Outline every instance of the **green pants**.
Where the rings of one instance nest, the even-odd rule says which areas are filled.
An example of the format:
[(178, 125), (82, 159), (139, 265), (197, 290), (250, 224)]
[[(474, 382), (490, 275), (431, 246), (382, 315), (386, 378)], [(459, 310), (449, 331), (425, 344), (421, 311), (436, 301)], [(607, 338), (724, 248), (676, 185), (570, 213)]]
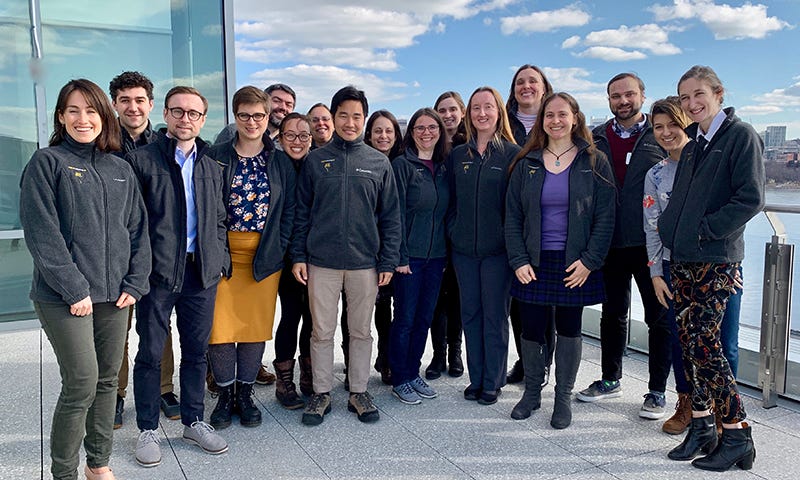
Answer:
[(123, 352), (127, 328), (128, 308), (119, 309), (112, 303), (94, 303), (93, 314), (83, 317), (77, 317), (70, 314), (68, 304), (34, 302), (34, 306), (43, 328), (54, 350), (61, 374), (61, 390), (54, 412), (50, 439), (51, 461), (51, 472), (54, 479), (78, 479), (80, 441), (84, 443), (87, 465), (92, 468), (107, 466), (111, 455), (113, 435), (113, 423), (118, 375)]

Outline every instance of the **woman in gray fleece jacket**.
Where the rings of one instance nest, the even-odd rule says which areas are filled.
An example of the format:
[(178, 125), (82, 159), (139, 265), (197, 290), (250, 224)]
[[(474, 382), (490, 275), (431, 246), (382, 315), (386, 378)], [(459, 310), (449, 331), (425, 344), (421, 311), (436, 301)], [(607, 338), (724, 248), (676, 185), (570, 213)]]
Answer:
[(51, 473), (55, 479), (77, 479), (81, 442), (86, 450), (86, 478), (109, 480), (114, 478), (108, 466), (111, 450), (117, 383), (127, 329), (128, 308), (148, 292), (151, 257), (145, 208), (133, 170), (124, 160), (110, 153), (119, 149), (119, 126), (108, 99), (98, 86), (84, 78), (68, 82), (61, 90), (55, 107), (54, 128), (48, 147), (34, 153), (23, 173), (21, 183), (20, 216), (34, 264), (33, 281), (30, 298), (56, 355), (62, 379), (62, 388), (55, 410), (51, 433)]

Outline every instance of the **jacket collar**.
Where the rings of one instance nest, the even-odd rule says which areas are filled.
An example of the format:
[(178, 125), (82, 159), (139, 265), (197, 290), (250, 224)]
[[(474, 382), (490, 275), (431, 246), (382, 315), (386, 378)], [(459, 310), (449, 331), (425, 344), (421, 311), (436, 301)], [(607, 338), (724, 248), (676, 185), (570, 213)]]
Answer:
[(335, 131), (329, 144), (330, 143), (341, 149), (357, 146), (364, 143), (363, 138), (364, 138), (363, 133), (356, 139), (352, 141), (348, 141), (339, 136)]

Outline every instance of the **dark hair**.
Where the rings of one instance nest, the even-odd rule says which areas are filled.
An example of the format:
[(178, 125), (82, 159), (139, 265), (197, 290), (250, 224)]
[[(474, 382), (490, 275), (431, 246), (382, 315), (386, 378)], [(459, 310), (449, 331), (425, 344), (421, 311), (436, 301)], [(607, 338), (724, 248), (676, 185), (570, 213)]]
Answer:
[(203, 114), (206, 114), (208, 109), (208, 101), (198, 90), (193, 87), (185, 86), (175, 86), (168, 91), (165, 97), (165, 101), (164, 106), (165, 110), (169, 108), (169, 99), (173, 96), (179, 94), (187, 94), (194, 95), (198, 96), (201, 100), (203, 104), (204, 108)]
[(61, 144), (67, 135), (66, 126), (59, 121), (59, 116), (64, 114), (69, 96), (76, 91), (82, 94), (88, 105), (96, 110), (101, 120), (101, 132), (94, 141), (98, 150), (105, 152), (119, 151), (121, 147), (120, 141), (121, 135), (120, 126), (112, 107), (107, 96), (99, 86), (89, 80), (81, 78), (71, 80), (60, 89), (54, 112), (54, 124), (53, 131), (49, 140), (49, 146), (55, 146)]
[(530, 152), (543, 149), (548, 146), (549, 139), (543, 127), (546, 107), (556, 98), (562, 98), (569, 106), (571, 111), (575, 117), (576, 122), (573, 126), (571, 135), (572, 139), (579, 138), (585, 141), (589, 146), (585, 149), (590, 156), (590, 164), (593, 170), (595, 166), (596, 152), (597, 152), (592, 135), (586, 123), (586, 119), (577, 102), (572, 96), (565, 92), (556, 92), (544, 98), (541, 105), (533, 126), (530, 132), (528, 140), (512, 162), (509, 168), (509, 172), (512, 172), (514, 168), (521, 159)]
[(267, 87), (264, 91), (269, 96), (273, 91), (278, 90), (284, 91), (290, 95), (296, 103), (296, 96), (295, 92), (292, 88), (285, 84), (280, 83), (276, 83)]
[(342, 88), (333, 95), (330, 109), (331, 113), (335, 116), (340, 104), (345, 101), (352, 100), (360, 102), (362, 106), (364, 116), (368, 116), (368, 102), (364, 92), (351, 85), (347, 86)]
[(259, 104), (263, 106), (265, 110), (265, 113), (270, 114), (270, 103), (269, 98), (265, 92), (258, 88), (253, 86), (245, 86), (236, 91), (233, 97), (232, 104), (234, 114), (238, 113), (239, 107), (243, 104)]
[(497, 105), (498, 115), (497, 125), (495, 127), (495, 133), (492, 142), (497, 146), (501, 145), (501, 138), (509, 142), (517, 144), (512, 134), (508, 118), (508, 114), (505, 109), (501, 94), (494, 88), (488, 86), (484, 86), (476, 89), (469, 98), (467, 111), (465, 115), (465, 127), (468, 141), (477, 135), (477, 131), (472, 124), (470, 108), (472, 100), (478, 93), (485, 92), (489, 92), (493, 97)]
[(138, 71), (127, 71), (118, 75), (111, 80), (109, 84), (109, 91), (112, 101), (116, 101), (119, 91), (137, 87), (142, 87), (145, 91), (147, 96), (150, 100), (154, 99), (153, 91), (154, 87), (152, 81)]
[(675, 96), (670, 96), (656, 101), (652, 104), (650, 114), (651, 124), (656, 114), (665, 114), (681, 128), (684, 129), (692, 122), (682, 108), (680, 102), (679, 97)]
[(610, 93), (610, 86), (617, 81), (627, 78), (631, 78), (635, 80), (638, 84), (641, 93), (645, 93), (645, 87), (643, 82), (639, 76), (634, 73), (630, 72), (624, 72), (616, 75), (607, 83), (607, 93)]
[(526, 64), (519, 67), (512, 78), (509, 96), (506, 105), (506, 109), (509, 114), (510, 115), (517, 111), (518, 107), (518, 102), (515, 96), (515, 85), (517, 78), (521, 72), (528, 69), (532, 69), (540, 75), (543, 81), (545, 88), (542, 99), (553, 93), (553, 88), (542, 69), (537, 66), (530, 64)]
[(437, 98), (434, 104), (434, 110), (438, 110), (438, 105), (443, 101), (449, 98), (453, 99), (461, 109), (462, 113), (462, 119), (457, 127), (456, 131), (451, 140), (451, 147), (453, 147), (466, 143), (466, 130), (464, 124), (464, 118), (466, 115), (466, 106), (460, 94), (454, 91), (446, 91)]
[(428, 116), (434, 119), (439, 128), (440, 135), (434, 147), (432, 158), (434, 162), (444, 161), (448, 153), (447, 146), (446, 134), (444, 125), (440, 117), (436, 111), (430, 108), (425, 107), (416, 111), (408, 121), (403, 143), (406, 150), (410, 150), (418, 154), (419, 153), (414, 138), (414, 127), (417, 121), (423, 116)]
[(708, 66), (695, 65), (682, 75), (678, 83), (678, 90), (682, 82), (691, 78), (695, 78), (701, 81), (707, 82), (713, 93), (720, 94), (720, 104), (722, 104), (724, 100), (724, 95), (723, 97), (724, 89), (723, 84), (713, 69)]
[(399, 123), (394, 115), (387, 110), (382, 109), (374, 112), (369, 118), (366, 123), (364, 135), (364, 142), (373, 147), (372, 140), (371, 130), (376, 120), (381, 117), (386, 118), (390, 121), (395, 131), (395, 141), (390, 150), (388, 156), (389, 159), (393, 159), (403, 153), (404, 148)]
[(283, 133), (284, 130), (289, 121), (293, 120), (298, 119), (307, 123), (310, 131), (311, 129), (311, 124), (310, 120), (307, 115), (304, 115), (298, 112), (293, 112), (284, 116), (280, 124), (279, 128), (279, 132)]

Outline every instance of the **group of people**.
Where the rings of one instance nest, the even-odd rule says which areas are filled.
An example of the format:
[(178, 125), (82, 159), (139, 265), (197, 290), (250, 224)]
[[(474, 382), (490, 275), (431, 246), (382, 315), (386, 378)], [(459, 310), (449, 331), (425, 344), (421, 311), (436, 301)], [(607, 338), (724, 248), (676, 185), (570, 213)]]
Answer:
[[(194, 87), (173, 86), (164, 99), (165, 132), (153, 132), (148, 116), (154, 105), (152, 82), (138, 72), (125, 72), (110, 82), (110, 101), (100, 87), (86, 79), (70, 80), (59, 93), (50, 145), (34, 153), (21, 178), (21, 218), (34, 263), (32, 301), (59, 363), (63, 383), (51, 429), (52, 477), (77, 479), (81, 441), (85, 447), (87, 479), (114, 479), (109, 464), (113, 427), (121, 425), (128, 332), (134, 303), (139, 344), (133, 370), (137, 428), (136, 462), (148, 468), (160, 464), (159, 409), (184, 423), (183, 439), (210, 454), (226, 453), (229, 444), (217, 433), (237, 416), (244, 427), (261, 425), (261, 412), (252, 399), (254, 383), (267, 373), (261, 362), (280, 298), (282, 312), (275, 334), (276, 398), (286, 409), (303, 409), (302, 424), (319, 425), (332, 408), (334, 340), (342, 297), (348, 407), (362, 423), (378, 421), (380, 413), (367, 389), (371, 366), (373, 309), (379, 337), (376, 367), (398, 401), (412, 406), (439, 394), (419, 373), (429, 330), (435, 356), (423, 373), (427, 379), (464, 374), (461, 352), (462, 328), (469, 380), (464, 399), (494, 405), (507, 383), (524, 381), (524, 393), (511, 412), (513, 420), (526, 419), (542, 406), (542, 393), (554, 365), (555, 397), (550, 425), (559, 430), (572, 424), (572, 393), (581, 359), (583, 306), (601, 303), (602, 377), (575, 395), (579, 401), (592, 402), (621, 395), (622, 357), (626, 345), (631, 278), (637, 280), (650, 336), (650, 382), (639, 416), (655, 420), (665, 415), (666, 381), (672, 366), (679, 395), (677, 411), (663, 426), (667, 433), (689, 433), (668, 456), (706, 470), (751, 469), (756, 453), (735, 379), (735, 342), (723, 317), (737, 308), (729, 305), (742, 288), (743, 229), (764, 204), (763, 144), (751, 127), (722, 106), (724, 89), (712, 68), (694, 66), (677, 83), (677, 96), (654, 102), (650, 115), (643, 114), (644, 84), (634, 73), (619, 73), (606, 86), (613, 118), (591, 132), (575, 98), (554, 90), (540, 67), (523, 64), (513, 76), (507, 104), (493, 87), (478, 87), (465, 103), (457, 92), (443, 92), (432, 107), (416, 110), (403, 134), (395, 117), (384, 109), (371, 114), (365, 93), (350, 85), (335, 92), (329, 105), (315, 104), (306, 115), (294, 112), (295, 92), (284, 84), (238, 89), (231, 102), (235, 120), (209, 145), (199, 138), (209, 105)], [(180, 347), (180, 399), (171, 391), (170, 318), (174, 308)], [(217, 393), (216, 405), (206, 424), (204, 406), (206, 380)], [(510, 329), (520, 358), (509, 371), (506, 366)], [(299, 394), (293, 378), (296, 360), (300, 369)]]

